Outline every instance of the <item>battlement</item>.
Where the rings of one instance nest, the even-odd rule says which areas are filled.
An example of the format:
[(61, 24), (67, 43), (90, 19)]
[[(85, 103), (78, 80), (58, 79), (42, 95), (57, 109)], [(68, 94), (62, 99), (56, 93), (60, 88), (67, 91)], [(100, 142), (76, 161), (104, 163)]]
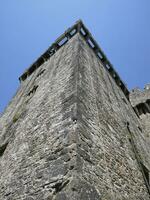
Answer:
[(100, 61), (106, 69), (110, 74), (115, 81), (116, 83), (121, 89), (127, 98), (128, 100), (129, 98), (129, 92), (123, 81), (121, 79), (118, 74), (115, 70), (113, 66), (107, 58), (106, 56), (97, 43), (94, 39), (89, 31), (85, 26), (81, 20), (79, 20), (70, 28), (55, 41), (34, 63), (19, 77), (20, 82), (24, 81), (38, 68), (46, 61), (52, 56), (64, 45), (75, 35), (78, 33), (83, 37), (89, 46), (94, 52), (99, 59)]
[(130, 93), (134, 93), (132, 94), (137, 93), (146, 93), (150, 92), (150, 83), (146, 84), (143, 90), (138, 87), (137, 87), (133, 89), (132, 89)]
[(130, 92), (130, 100), (133, 107), (134, 107), (136, 111), (139, 115), (143, 114), (150, 113), (150, 84), (147, 84), (142, 91), (139, 87), (138, 89), (138, 87), (134, 89)]

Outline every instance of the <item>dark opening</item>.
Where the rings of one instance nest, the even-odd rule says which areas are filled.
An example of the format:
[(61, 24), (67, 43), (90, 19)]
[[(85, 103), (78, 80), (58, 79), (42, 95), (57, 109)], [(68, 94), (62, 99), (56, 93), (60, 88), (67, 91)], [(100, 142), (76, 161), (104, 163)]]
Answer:
[(103, 56), (100, 51), (99, 53), (98, 51), (97, 55), (100, 59), (100, 61), (103, 57)]
[(80, 32), (84, 37), (86, 34), (86, 32), (83, 28), (83, 26), (80, 30)]
[(149, 182), (150, 184), (149, 179), (149, 171), (143, 163), (141, 163), (141, 166), (144, 174), (145, 180), (149, 187)]
[(40, 71), (37, 75), (37, 77), (41, 76), (45, 71), (45, 69), (41, 70)]
[(67, 36), (66, 38), (65, 36), (58, 44), (60, 47), (64, 45), (68, 40)]
[(139, 114), (137, 108), (135, 107), (133, 107), (133, 109), (138, 118), (139, 118)]
[(130, 129), (130, 125), (128, 121), (126, 123), (128, 131), (130, 132), (128, 133), (131, 133)]
[(30, 95), (35, 93), (38, 87), (37, 85), (35, 86), (34, 86), (30, 92), (29, 91), (28, 96), (30, 96)]
[(142, 133), (142, 128), (138, 126), (138, 128)]
[(52, 56), (55, 52), (55, 48), (50, 48), (48, 51), (49, 56)]
[(149, 113), (149, 112), (145, 104), (143, 103), (141, 103), (136, 106), (136, 107), (139, 113), (139, 115)]
[(90, 47), (92, 48), (96, 47), (95, 46), (92, 40), (90, 39), (87, 40), (87, 41)]
[(36, 69), (36, 65), (32, 65), (29, 69), (28, 73), (29, 73), (30, 76)]
[(149, 98), (146, 102), (150, 108), (150, 101)]
[(131, 138), (129, 138), (129, 142), (132, 143)]
[(107, 62), (106, 67), (108, 70), (111, 68), (109, 64)]
[(43, 56), (45, 59), (46, 61), (49, 57), (49, 56), (48, 52), (47, 52), (43, 54)]
[(3, 155), (6, 148), (8, 144), (9, 143), (6, 143), (1, 146), (0, 147), (0, 157)]
[(76, 29), (73, 29), (70, 33), (71, 37), (72, 36), (76, 34)]
[(21, 81), (24, 81), (27, 77), (27, 73), (24, 73), (20, 78)]
[(116, 72), (113, 73), (113, 78), (116, 78), (118, 76), (114, 73)]
[(142, 109), (142, 104), (140, 104), (136, 106), (137, 109), (140, 116), (143, 112)]
[(43, 57), (40, 57), (37, 61), (36, 66), (37, 64), (37, 67), (41, 66), (45, 61)]
[(102, 57), (101, 60), (103, 63), (106, 63), (107, 61), (105, 57)]

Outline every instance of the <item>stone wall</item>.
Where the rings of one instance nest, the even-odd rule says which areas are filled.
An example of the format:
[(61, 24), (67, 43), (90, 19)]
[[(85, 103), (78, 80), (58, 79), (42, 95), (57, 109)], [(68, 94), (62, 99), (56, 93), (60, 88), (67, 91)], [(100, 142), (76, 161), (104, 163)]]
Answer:
[(135, 89), (131, 91), (130, 95), (130, 99), (132, 106), (136, 109), (142, 124), (142, 128), (144, 131), (143, 135), (145, 138), (149, 143), (150, 146), (150, 84), (149, 84), (145, 86), (144, 90), (140, 90), (139, 88), (135, 88)]
[[(148, 200), (149, 196), (141, 168), (135, 154), (138, 153), (138, 159), (150, 170), (150, 147), (141, 130), (141, 123), (129, 102), (122, 91), (118, 86), (80, 34), (77, 34), (70, 40), (47, 61), (22, 83), (16, 94), (8, 106), (0, 120), (0, 199), (5, 200), (88, 200)], [(136, 151), (134, 151), (133, 140), (136, 147)]]

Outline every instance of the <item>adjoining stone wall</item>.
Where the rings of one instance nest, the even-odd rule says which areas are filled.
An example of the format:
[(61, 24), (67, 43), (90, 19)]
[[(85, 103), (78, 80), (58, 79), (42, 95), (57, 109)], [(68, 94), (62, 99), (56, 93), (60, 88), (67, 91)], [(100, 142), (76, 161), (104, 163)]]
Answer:
[(144, 89), (143, 92), (141, 89), (137, 88), (133, 89), (130, 93), (130, 99), (131, 103), (134, 107), (139, 104), (141, 103), (145, 103), (149, 98), (150, 100), (150, 84), (147, 84)]
[(113, 200), (149, 200), (149, 196), (140, 167), (131, 142), (131, 134), (134, 141), (139, 158), (143, 165), (150, 169), (150, 147), (140, 129), (141, 124), (130, 103), (126, 98), (124, 94), (84, 40), (80, 34), (77, 34), (71, 39), (44, 64), (22, 83), (17, 93), (12, 100), (0, 120), (0, 199), (5, 200)]
[(138, 114), (139, 114), (139, 118), (141, 119), (142, 127), (143, 131), (144, 129), (143, 135), (149, 144), (150, 147), (150, 84), (149, 84), (145, 86), (144, 90), (141, 90), (138, 88), (133, 89), (130, 93), (130, 99), (132, 106), (136, 109)]

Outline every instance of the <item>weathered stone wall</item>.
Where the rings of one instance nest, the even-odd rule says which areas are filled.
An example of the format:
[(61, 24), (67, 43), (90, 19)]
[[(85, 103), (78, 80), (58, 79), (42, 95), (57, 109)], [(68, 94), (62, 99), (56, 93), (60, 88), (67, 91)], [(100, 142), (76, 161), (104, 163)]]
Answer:
[[(138, 108), (142, 110), (139, 113), (139, 118), (141, 119), (142, 127), (143, 131), (144, 129), (143, 135), (146, 139), (148, 143), (149, 141), (149, 147), (150, 145), (150, 84), (149, 84), (145, 86), (144, 90), (140, 90), (139, 88), (135, 88), (135, 89), (131, 91), (130, 96), (130, 100), (133, 107)], [(141, 107), (145, 106), (144, 107), (144, 108)], [(138, 113), (138, 109), (137, 110)], [(142, 111), (143, 109), (143, 113)], [(139, 106), (140, 105), (142, 106)]]
[(130, 93), (130, 100), (132, 105), (135, 106), (141, 103), (147, 102), (145, 101), (149, 99), (150, 99), (150, 84), (146, 85), (143, 91), (139, 88), (137, 88), (133, 89)]
[(17, 93), (8, 106), (0, 120), (0, 199), (5, 200), (32, 200), (36, 199), (43, 200), (128, 200), (149, 200), (148, 192), (130, 140), (131, 134), (136, 146), (141, 162), (150, 170), (150, 148), (140, 129), (141, 125), (139, 120), (128, 101), (121, 90), (80, 35), (77, 34), (69, 41), (46, 62), (22, 83)]
[[(76, 84), (77, 80), (76, 73), (76, 66), (73, 64), (77, 57), (78, 51), (78, 46), (77, 37), (75, 37), (70, 41), (25, 81), (22, 84), (16, 95), (11, 102), (0, 120), (0, 129), (1, 133), (0, 146), (3, 146), (8, 143), (7, 147), (4, 153), (0, 158), (0, 200), (11, 199), (11, 200), (32, 199), (52, 199), (51, 194), (56, 199), (66, 199), (65, 194), (59, 193), (64, 187), (70, 189), (65, 185), (71, 184), (73, 175), (72, 171), (75, 164), (76, 152), (75, 142), (77, 133), (76, 128), (77, 125), (74, 123), (73, 118), (76, 108)], [(39, 71), (45, 69), (43, 74)], [(71, 194), (67, 197), (71, 200)]]
[[(143, 133), (138, 129), (141, 127), (140, 122), (129, 103), (120, 89), (116, 85), (114, 81), (109, 74), (96, 58), (91, 49), (87, 48), (85, 42), (80, 42), (81, 47), (80, 54), (79, 75), (80, 79), (78, 89), (78, 96), (79, 100), (78, 109), (81, 116), (80, 123), (81, 129), (81, 141), (84, 140), (82, 149), (85, 149), (84, 145), (89, 141), (93, 143), (84, 151), (89, 154), (83, 157), (84, 162), (83, 167), (83, 178), (93, 185), (96, 185), (100, 193), (102, 199), (148, 199), (145, 189), (146, 189), (140, 172), (129, 141), (129, 134), (126, 125), (127, 120), (130, 124), (130, 128), (143, 163), (148, 167), (150, 167), (149, 152), (149, 147), (146, 141), (143, 137)], [(84, 159), (88, 157), (88, 160)]]

